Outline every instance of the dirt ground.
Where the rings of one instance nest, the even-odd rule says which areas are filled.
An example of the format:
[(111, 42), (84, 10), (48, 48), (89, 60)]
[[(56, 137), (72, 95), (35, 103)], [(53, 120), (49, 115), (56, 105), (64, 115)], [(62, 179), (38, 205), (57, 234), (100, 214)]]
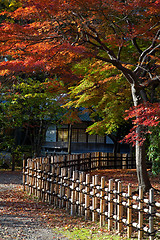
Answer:
[(20, 240), (28, 239), (33, 240), (43, 240), (60, 239), (67, 240), (67, 238), (62, 236), (63, 235), (58, 235), (53, 232), (52, 228), (47, 226), (45, 217), (38, 214), (38, 212), (44, 214), (44, 208), (41, 212), (41, 206), (33, 200), (26, 197), (25, 199), (22, 189), (22, 176), (21, 172), (10, 172), (4, 171), (6, 172), (0, 172), (0, 240), (5, 239), (9, 240), (13, 239)]

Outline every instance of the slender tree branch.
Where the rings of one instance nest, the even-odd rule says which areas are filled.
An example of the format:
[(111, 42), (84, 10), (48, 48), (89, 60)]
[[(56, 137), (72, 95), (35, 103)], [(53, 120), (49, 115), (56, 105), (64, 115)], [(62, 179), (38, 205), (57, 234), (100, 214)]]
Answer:
[(132, 39), (132, 42), (135, 47), (140, 54), (142, 54), (142, 51), (139, 47), (136, 40), (136, 37)]

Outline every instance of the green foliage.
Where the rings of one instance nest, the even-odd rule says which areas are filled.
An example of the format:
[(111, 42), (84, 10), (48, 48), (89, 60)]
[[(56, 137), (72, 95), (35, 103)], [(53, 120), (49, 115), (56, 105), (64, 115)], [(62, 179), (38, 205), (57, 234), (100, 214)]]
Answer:
[[(5, 12), (5, 11), (9, 12), (13, 12), (14, 11), (21, 6), (21, 3), (17, 0), (0, 0), (0, 12)], [(8, 17), (7, 18), (5, 13), (4, 15), (1, 15), (0, 18), (0, 23), (5, 20), (12, 22), (14, 21), (12, 20)]]
[(150, 136), (150, 144), (148, 150), (148, 152), (149, 160), (152, 161), (152, 173), (155, 174), (159, 174), (160, 172), (160, 125), (156, 126), (158, 127), (154, 127), (151, 129), (152, 133)]
[(93, 121), (95, 121), (93, 125), (88, 128), (88, 131), (92, 134), (96, 133), (101, 135), (105, 133), (109, 134), (117, 130), (119, 126), (125, 123), (123, 116), (125, 112), (125, 109), (129, 108), (131, 100), (131, 96), (128, 83), (125, 80), (122, 74), (114, 67), (109, 64), (105, 63), (101, 61), (96, 61), (92, 59), (91, 61), (87, 60), (84, 60), (74, 66), (74, 71), (84, 77), (78, 85), (71, 88), (70, 96), (72, 100), (68, 102), (68, 106), (80, 107), (82, 106), (90, 110), (91, 117)]
[(0, 11), (5, 11), (5, 10), (9, 11), (13, 11), (21, 6), (21, 3), (19, 1), (13, 0), (0, 0)]
[[(3, 138), (2, 144), (10, 147), (10, 149), (17, 145), (16, 140), (17, 136), (15, 136), (16, 132), (18, 128), (23, 129), (24, 139), (27, 137), (29, 138), (33, 153), (34, 152), (39, 152), (42, 143), (44, 139), (45, 133), (47, 129), (49, 124), (57, 122), (61, 115), (62, 109), (59, 103), (56, 99), (57, 94), (49, 93), (48, 81), (50, 81), (46, 78), (45, 82), (30, 78), (26, 79), (17, 78), (18, 84), (15, 85), (10, 89), (6, 87), (1, 89), (1, 101), (0, 106), (1, 110), (0, 117), (1, 130)], [(7, 135), (8, 141), (6, 138)]]

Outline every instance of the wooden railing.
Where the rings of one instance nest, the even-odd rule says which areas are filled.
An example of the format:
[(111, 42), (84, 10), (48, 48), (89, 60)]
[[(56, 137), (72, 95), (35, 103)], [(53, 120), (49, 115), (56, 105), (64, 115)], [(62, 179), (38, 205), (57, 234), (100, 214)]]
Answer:
[(114, 155), (113, 153), (97, 152), (94, 152), (90, 153), (73, 154), (59, 155), (51, 155), (49, 158), (50, 163), (58, 164), (61, 167), (67, 167), (72, 168), (72, 170), (86, 171), (90, 170), (99, 169), (106, 169), (104, 168), (113, 169), (133, 169), (136, 167), (135, 164), (135, 159), (128, 154), (118, 154)]
[(154, 191), (151, 189), (148, 197), (143, 196), (143, 192), (141, 186), (139, 189), (139, 195), (132, 195), (132, 186), (128, 184), (128, 192), (123, 191), (121, 180), (116, 180), (110, 179), (108, 184), (105, 181), (105, 177), (101, 177), (100, 181), (97, 175), (90, 177), (90, 174), (78, 171), (74, 171), (70, 168), (62, 167), (64, 168), (59, 167), (57, 163), (51, 163), (49, 158), (39, 158), (35, 159), (28, 159), (27, 163), (23, 162), (23, 180), (24, 190), (42, 200), (60, 208), (64, 208), (73, 215), (85, 216), (85, 219), (92, 219), (92, 221), (100, 220), (100, 227), (108, 223), (108, 230), (116, 229), (120, 232), (125, 229), (127, 230), (127, 234), (129, 238), (132, 236), (133, 229), (138, 230), (138, 239), (141, 240), (148, 235), (150, 240), (156, 239), (156, 235), (155, 218), (160, 219), (160, 213), (158, 210), (160, 207), (160, 203), (154, 201)]

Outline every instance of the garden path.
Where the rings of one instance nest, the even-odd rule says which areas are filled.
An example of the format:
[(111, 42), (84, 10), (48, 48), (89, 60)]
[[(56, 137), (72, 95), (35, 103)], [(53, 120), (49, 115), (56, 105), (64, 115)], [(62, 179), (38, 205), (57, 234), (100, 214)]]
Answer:
[(28, 239), (33, 240), (45, 240), (60, 239), (67, 240), (68, 238), (54, 232), (52, 227), (47, 224), (48, 219), (51, 209), (49, 209), (47, 205), (42, 205), (42, 203), (36, 201), (28, 196), (24, 194), (23, 190), (22, 181), (22, 176), (21, 172), (12, 172), (6, 171), (4, 172), (0, 172), (0, 240), (5, 239), (10, 240), (14, 239), (19, 240), (24, 240)]

